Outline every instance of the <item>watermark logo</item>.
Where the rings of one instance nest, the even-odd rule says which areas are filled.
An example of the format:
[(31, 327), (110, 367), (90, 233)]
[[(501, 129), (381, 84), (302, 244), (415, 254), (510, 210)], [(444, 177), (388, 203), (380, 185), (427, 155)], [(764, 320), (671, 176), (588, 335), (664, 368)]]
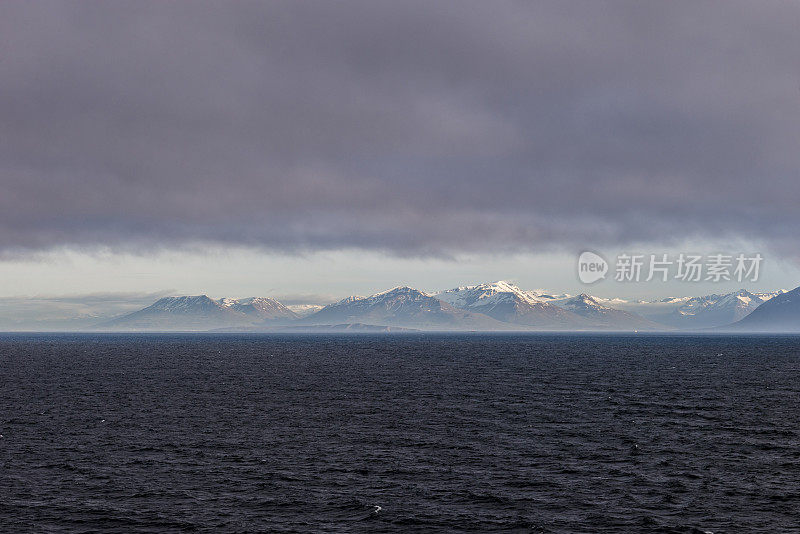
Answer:
[[(758, 282), (763, 257), (760, 253), (748, 254), (724, 254), (698, 255), (682, 253), (678, 255), (660, 254), (632, 254), (624, 253), (617, 256), (614, 268), (614, 280), (618, 282), (648, 282), (655, 280), (665, 282), (672, 280), (687, 282), (708, 282), (741, 281)], [(587, 251), (580, 254), (578, 261), (578, 273), (580, 281), (588, 285), (604, 278), (609, 269), (608, 263), (598, 254)]]
[(580, 254), (578, 261), (578, 276), (581, 282), (587, 284), (592, 284), (604, 278), (610, 268), (608, 263), (603, 257), (593, 252), (585, 251)]

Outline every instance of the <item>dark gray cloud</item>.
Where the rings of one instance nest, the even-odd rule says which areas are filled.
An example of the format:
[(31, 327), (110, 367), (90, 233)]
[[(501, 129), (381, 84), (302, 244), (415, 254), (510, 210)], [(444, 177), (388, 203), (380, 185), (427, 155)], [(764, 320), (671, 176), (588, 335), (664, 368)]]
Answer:
[(289, 1), (281, 2), (2, 2), (0, 11), (0, 249), (43, 248), (62, 244), (128, 246), (210, 240), (295, 250), (353, 246), (407, 253), (595, 245), (733, 235), (777, 244), (792, 243), (800, 231), (800, 59), (800, 6), (795, 2), (601, 2)]

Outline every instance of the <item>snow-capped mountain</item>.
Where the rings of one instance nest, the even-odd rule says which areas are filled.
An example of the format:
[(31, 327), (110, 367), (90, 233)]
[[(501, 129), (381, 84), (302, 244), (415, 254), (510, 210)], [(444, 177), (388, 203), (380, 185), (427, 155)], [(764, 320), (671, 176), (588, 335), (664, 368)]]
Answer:
[(605, 306), (633, 313), (652, 320), (654, 316), (666, 315), (672, 312), (692, 298), (691, 296), (675, 297), (669, 297), (652, 300), (638, 299), (625, 299), (617, 297), (605, 298), (593, 296), (596, 301)]
[(676, 310), (679, 315), (684, 316), (701, 316), (722, 311), (730, 311), (734, 316), (732, 322), (740, 319), (747, 315), (764, 302), (761, 298), (743, 289), (736, 292), (720, 295), (713, 294), (706, 296), (692, 298)]
[(540, 294), (530, 291), (525, 291), (507, 281), (499, 281), (491, 283), (485, 283), (469, 286), (464, 286), (449, 290), (442, 291), (434, 294), (439, 299), (459, 308), (490, 306), (507, 301), (511, 298), (531, 304), (540, 302)]
[(99, 329), (180, 331), (201, 330), (295, 320), (297, 316), (290, 310), (275, 300), (261, 297), (255, 297), (241, 300), (226, 298), (215, 300), (205, 295), (185, 296), (166, 297), (143, 309), (111, 320), (98, 325)]
[(465, 286), (436, 293), (435, 297), (457, 308), (482, 313), (500, 321), (546, 329), (584, 328), (589, 325), (584, 319), (562, 308), (551, 303), (553, 296), (537, 292), (523, 290), (516, 286), (504, 281)]
[(305, 318), (303, 322), (311, 324), (326, 324), (359, 323), (378, 325), (398, 326), (434, 330), (440, 329), (455, 330), (507, 330), (513, 328), (509, 324), (501, 322), (483, 314), (459, 309), (431, 295), (409, 287), (398, 287), (367, 297), (350, 297), (329, 305)]
[(297, 314), (276, 300), (264, 297), (251, 297), (249, 298), (236, 300), (227, 298), (221, 299), (217, 302), (222, 306), (255, 318), (272, 320), (277, 319), (293, 319), (297, 318)]
[(583, 293), (576, 296), (552, 301), (554, 305), (581, 317), (586, 320), (591, 328), (595, 328), (615, 330), (653, 330), (660, 329), (659, 325), (643, 317), (633, 313), (610, 307), (601, 303), (595, 298), (587, 294)]
[(318, 311), (324, 307), (324, 305), (318, 304), (290, 304), (285, 306), (299, 317), (304, 317)]
[(752, 332), (786, 332), (795, 333), (800, 332), (800, 286), (790, 291), (777, 294), (759, 306), (748, 315), (736, 322), (721, 329), (728, 330)]
[(98, 324), (96, 330), (191, 331), (226, 329), (277, 331), (281, 328), (300, 328), (358, 324), (367, 327), (399, 327), (432, 330), (581, 330), (615, 330), (702, 329), (731, 324), (749, 315), (763, 304), (784, 295), (785, 291), (754, 293), (743, 290), (727, 294), (696, 297), (675, 297), (650, 301), (603, 298), (582, 294), (575, 296), (525, 290), (505, 281), (466, 286), (430, 294), (408, 287), (398, 287), (366, 297), (352, 296), (327, 306), (302, 305), (294, 310), (273, 299), (261, 297), (241, 299), (224, 298), (216, 300), (205, 295), (165, 297), (142, 309)]
[(744, 318), (766, 301), (783, 292), (779, 291), (767, 293), (753, 293), (743, 289), (738, 291), (725, 294), (715, 294), (690, 298), (684, 303), (672, 312), (660, 315), (653, 315), (652, 319), (662, 323), (684, 329), (705, 328), (720, 326), (730, 324)]
[(777, 296), (788, 292), (784, 289), (774, 291), (770, 292), (756, 292), (752, 294), (760, 298), (765, 302)]

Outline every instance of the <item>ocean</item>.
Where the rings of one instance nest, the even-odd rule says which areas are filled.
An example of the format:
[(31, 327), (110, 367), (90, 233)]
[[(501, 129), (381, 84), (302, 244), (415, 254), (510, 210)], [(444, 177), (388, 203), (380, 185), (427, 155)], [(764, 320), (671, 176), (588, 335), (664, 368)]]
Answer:
[(662, 532), (667, 533), (800, 532), (800, 336), (759, 336), (399, 334), (395, 335), (1, 334), (0, 343), (0, 531), (7, 532)]

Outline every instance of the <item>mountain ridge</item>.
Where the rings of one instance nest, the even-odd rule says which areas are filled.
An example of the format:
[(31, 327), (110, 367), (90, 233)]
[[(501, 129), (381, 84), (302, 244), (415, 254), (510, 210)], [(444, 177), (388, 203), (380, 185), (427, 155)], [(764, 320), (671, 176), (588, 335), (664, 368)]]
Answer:
[(741, 331), (771, 333), (790, 332), (800, 332), (800, 287), (789, 291), (775, 296), (757, 307), (753, 312), (734, 323), (723, 328), (728, 331)]
[(429, 329), (441, 328), (459, 330), (487, 329), (508, 330), (510, 326), (480, 313), (472, 313), (456, 308), (429, 294), (407, 286), (400, 286), (366, 297), (349, 297), (325, 307), (301, 320), (305, 323), (361, 323)]
[(534, 327), (540, 329), (563, 329), (567, 328), (582, 329), (590, 327), (591, 323), (578, 315), (552, 303), (549, 296), (545, 297), (540, 293), (522, 290), (517, 286), (505, 281), (494, 282), (460, 287), (433, 294), (455, 307), (484, 314), (501, 321), (526, 327)]
[[(738, 323), (772, 300), (787, 294), (784, 290), (758, 293), (745, 290), (694, 297), (673, 297), (651, 301), (630, 301), (618, 298), (601, 298), (584, 293), (571, 295), (524, 290), (510, 282), (500, 280), (429, 293), (407, 286), (399, 286), (367, 296), (349, 296), (326, 306), (303, 304), (300, 315), (278, 300), (266, 297), (230, 298), (213, 299), (207, 295), (181, 295), (164, 297), (144, 308), (96, 323), (90, 330), (121, 331), (208, 331), (212, 330), (273, 331), (290, 328), (322, 331), (324, 325), (341, 330), (400, 328), (437, 331), (635, 331), (704, 330)], [(647, 314), (648, 309), (672, 311)], [(759, 325), (760, 329), (771, 329), (770, 325)], [(744, 322), (742, 328), (754, 323)]]
[(264, 297), (252, 297), (245, 299), (237, 299), (223, 298), (215, 300), (205, 295), (177, 296), (163, 297), (148, 307), (98, 324), (95, 329), (151, 330), (155, 329), (172, 330), (206, 330), (218, 327), (226, 327), (241, 326), (269, 321), (288, 321), (297, 319), (297, 315), (277, 301)]

